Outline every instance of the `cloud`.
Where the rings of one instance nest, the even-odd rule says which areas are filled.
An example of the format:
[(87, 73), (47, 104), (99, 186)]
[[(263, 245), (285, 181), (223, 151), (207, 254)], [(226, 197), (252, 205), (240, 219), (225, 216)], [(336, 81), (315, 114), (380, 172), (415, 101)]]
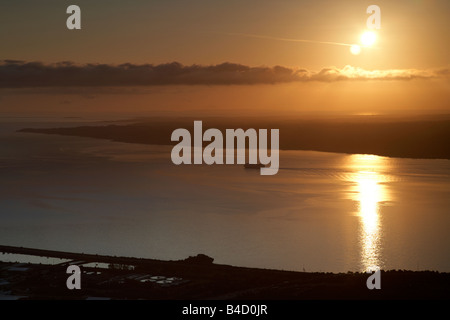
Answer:
[(340, 69), (334, 67), (332, 68), (326, 68), (315, 74), (312, 74), (309, 80), (325, 81), (328, 82), (346, 80), (402, 80), (425, 79), (441, 78), (448, 77), (450, 74), (449, 69), (420, 70), (416, 69), (401, 69), (375, 70), (371, 71), (356, 67), (346, 66), (344, 68)]
[(171, 85), (243, 85), (317, 81), (322, 82), (330, 82), (356, 80), (403, 80), (445, 78), (450, 78), (450, 69), (446, 68), (431, 70), (403, 69), (397, 70), (376, 70), (370, 71), (360, 68), (349, 66), (340, 69), (335, 67), (325, 68), (317, 72), (302, 69), (288, 68), (280, 66), (270, 67), (252, 67), (228, 62), (217, 65), (206, 66), (198, 65), (185, 66), (177, 62), (155, 65), (147, 64), (139, 65), (128, 63), (118, 65), (100, 64), (89, 64), (79, 65), (67, 61), (51, 64), (46, 64), (39, 62), (29, 62), (14, 60), (2, 60), (0, 64), (0, 88), (70, 87), (117, 87)]

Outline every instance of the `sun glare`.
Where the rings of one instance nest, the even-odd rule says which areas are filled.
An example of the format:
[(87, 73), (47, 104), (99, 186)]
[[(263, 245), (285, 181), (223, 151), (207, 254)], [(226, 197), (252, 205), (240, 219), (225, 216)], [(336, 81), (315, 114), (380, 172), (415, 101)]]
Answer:
[(376, 39), (376, 35), (374, 32), (370, 31), (365, 31), (361, 36), (361, 43), (365, 46), (371, 46), (375, 43)]
[(349, 166), (354, 173), (350, 179), (353, 183), (352, 192), (352, 200), (358, 201), (358, 210), (357, 214), (360, 220), (361, 265), (364, 271), (374, 270), (383, 265), (381, 257), (382, 245), (380, 241), (382, 232), (382, 223), (381, 214), (382, 206), (381, 204), (391, 200), (391, 196), (385, 182), (390, 179), (382, 173), (389, 167), (388, 159), (373, 155), (353, 155), (349, 157)]
[(361, 51), (361, 49), (359, 45), (352, 45), (350, 48), (351, 53), (354, 55), (358, 55)]

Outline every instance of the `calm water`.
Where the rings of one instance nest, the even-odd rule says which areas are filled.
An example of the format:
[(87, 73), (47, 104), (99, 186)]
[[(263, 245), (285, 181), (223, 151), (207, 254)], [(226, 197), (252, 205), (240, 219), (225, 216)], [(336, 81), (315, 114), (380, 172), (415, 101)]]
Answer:
[(143, 257), (162, 259), (181, 259), (201, 253), (211, 256), (218, 263), (242, 266), (313, 271), (361, 271), (377, 266), (386, 269), (401, 269), (450, 271), (450, 160), (395, 159), (366, 155), (350, 155), (303, 151), (282, 151), (280, 155), (280, 172), (274, 176), (260, 176), (258, 170), (246, 170), (241, 166), (174, 166), (170, 159), (170, 147), (119, 143), (83, 138), (13, 133), (14, 128), (56, 125), (8, 123), (0, 126), (0, 244), (79, 252)]

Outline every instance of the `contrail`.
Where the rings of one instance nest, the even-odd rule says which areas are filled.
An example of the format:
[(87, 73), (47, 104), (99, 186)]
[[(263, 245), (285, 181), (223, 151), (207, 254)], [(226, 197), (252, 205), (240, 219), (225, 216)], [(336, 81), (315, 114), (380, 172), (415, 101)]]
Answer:
[(259, 35), (240, 33), (225, 33), (226, 35), (235, 36), (247, 37), (265, 39), (281, 41), (294, 42), (314, 43), (323, 44), (335, 45), (352, 47), (354, 44), (341, 43), (337, 42), (331, 42), (319, 41), (300, 39), (293, 39), (287, 38), (275, 37)]

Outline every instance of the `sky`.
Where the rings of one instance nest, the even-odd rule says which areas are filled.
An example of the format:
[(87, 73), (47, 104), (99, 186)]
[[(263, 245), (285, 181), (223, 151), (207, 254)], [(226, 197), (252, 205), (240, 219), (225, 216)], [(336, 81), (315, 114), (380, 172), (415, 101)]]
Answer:
[[(450, 65), (449, 60), (450, 4), (449, 0), (406, 0), (336, 1), (266, 0), (226, 1), (182, 0), (122, 1), (114, 0), (78, 1), (0, 1), (0, 41), (2, 48), (0, 55), (0, 114), (42, 114), (61, 113), (75, 115), (83, 113), (175, 114), (226, 114), (232, 111), (238, 114), (331, 114), (448, 113), (450, 108)], [(381, 8), (381, 29), (376, 31), (377, 39), (373, 46), (365, 48), (357, 55), (350, 53), (350, 44), (360, 44), (360, 37), (366, 28), (366, 8), (374, 3)], [(67, 30), (66, 25), (66, 7), (76, 3), (81, 9), (81, 30)]]

